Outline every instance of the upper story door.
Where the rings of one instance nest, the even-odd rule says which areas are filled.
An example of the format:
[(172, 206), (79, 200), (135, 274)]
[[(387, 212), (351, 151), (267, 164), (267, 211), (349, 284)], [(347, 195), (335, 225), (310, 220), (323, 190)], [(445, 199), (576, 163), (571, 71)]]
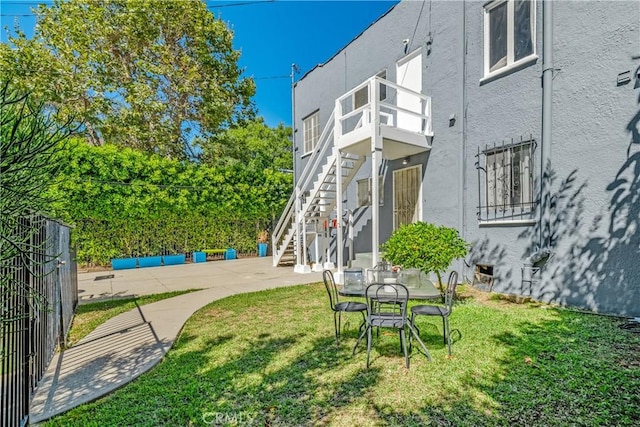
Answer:
[[(397, 62), (396, 69), (396, 84), (416, 92), (422, 93), (422, 49), (419, 48)], [(421, 114), (423, 106), (420, 98), (403, 91), (398, 91), (397, 96), (397, 106), (402, 109)], [(417, 132), (422, 132), (422, 118), (403, 111), (398, 111), (397, 116), (397, 127), (406, 130)]]

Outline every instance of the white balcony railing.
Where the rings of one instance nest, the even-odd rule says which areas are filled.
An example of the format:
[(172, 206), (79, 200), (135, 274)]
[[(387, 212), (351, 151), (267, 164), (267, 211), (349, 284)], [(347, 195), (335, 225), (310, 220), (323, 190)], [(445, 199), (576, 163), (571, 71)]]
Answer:
[(369, 125), (374, 121), (380, 125), (392, 127), (416, 134), (427, 136), (432, 136), (431, 119), (431, 98), (425, 95), (406, 88), (384, 79), (374, 76), (346, 93), (336, 100), (335, 120), (336, 124), (336, 136), (341, 137)]

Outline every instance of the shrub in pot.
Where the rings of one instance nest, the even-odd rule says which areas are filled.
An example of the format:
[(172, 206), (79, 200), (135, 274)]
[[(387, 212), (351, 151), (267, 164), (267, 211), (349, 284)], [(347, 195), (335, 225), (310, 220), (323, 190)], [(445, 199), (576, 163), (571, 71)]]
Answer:
[(267, 231), (263, 230), (258, 233), (257, 239), (258, 247), (258, 255), (262, 257), (266, 256), (268, 247), (268, 243), (269, 235)]

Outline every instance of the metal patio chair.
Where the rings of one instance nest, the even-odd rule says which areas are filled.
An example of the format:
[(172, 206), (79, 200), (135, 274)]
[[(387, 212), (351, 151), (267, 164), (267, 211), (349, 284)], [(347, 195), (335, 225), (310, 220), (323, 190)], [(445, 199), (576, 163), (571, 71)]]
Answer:
[(406, 341), (406, 331), (409, 327), (407, 316), (407, 308), (409, 296), (409, 292), (405, 286), (401, 284), (387, 284), (375, 283), (368, 286), (365, 293), (367, 301), (367, 310), (366, 329), (361, 333), (353, 350), (353, 354), (366, 333), (367, 337), (367, 369), (370, 364), (370, 355), (372, 340), (372, 328), (391, 328), (399, 331), (401, 348), (404, 354), (405, 358), (406, 367), (409, 368), (409, 359)]
[(353, 301), (339, 301), (339, 297), (338, 292), (332, 272), (328, 270), (323, 270), (323, 279), (327, 292), (329, 296), (330, 306), (334, 314), (334, 325), (337, 345), (339, 342), (341, 319), (342, 312), (350, 313), (359, 312), (361, 313), (363, 319), (358, 331), (361, 332), (366, 320), (365, 315), (367, 308), (366, 304)]
[[(455, 290), (457, 285), (458, 275), (454, 270), (449, 276), (447, 286), (444, 297), (444, 306), (434, 305), (417, 305), (412, 307), (411, 312), (411, 320), (410, 318), (411, 327), (419, 333), (419, 329), (415, 324), (415, 317), (419, 315), (426, 316), (438, 316), (442, 317), (443, 323), (443, 331), (444, 343), (448, 345), (448, 352), (451, 356), (451, 334), (449, 322), (449, 317), (452, 311), (453, 302), (455, 294)], [(411, 347), (411, 337), (410, 339), (410, 349)]]

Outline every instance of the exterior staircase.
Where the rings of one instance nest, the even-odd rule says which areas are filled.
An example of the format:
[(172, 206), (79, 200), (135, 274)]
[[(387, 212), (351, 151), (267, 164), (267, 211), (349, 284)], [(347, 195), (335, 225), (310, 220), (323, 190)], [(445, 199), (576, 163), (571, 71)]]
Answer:
[[(365, 162), (365, 156), (370, 157), (371, 175), (377, 175), (378, 170), (385, 170), (384, 161), (401, 159), (430, 150), (430, 139), (433, 135), (431, 124), (431, 101), (430, 97), (379, 77), (373, 76), (336, 99), (335, 107), (322, 132), (311, 155), (306, 158), (306, 164), (301, 174), (297, 176), (294, 190), (272, 234), (273, 266), (296, 264), (293, 270), (300, 273), (309, 272), (307, 250), (317, 236), (323, 235), (328, 238), (328, 222), (331, 218), (340, 220), (340, 225), (337, 229), (336, 239), (341, 238), (341, 242), (334, 241), (338, 262), (337, 281), (342, 271), (343, 250), (345, 240), (343, 222), (346, 212), (342, 197), (358, 171)], [(348, 231), (353, 237), (369, 222), (379, 222), (379, 207), (377, 193), (372, 195), (372, 205), (358, 224)], [(371, 244), (374, 251), (373, 262), (379, 258), (379, 231), (376, 223), (372, 228)], [(331, 265), (328, 255), (320, 254), (322, 246), (331, 248), (333, 244), (319, 239), (316, 243), (316, 261), (320, 263), (320, 255), (324, 255), (324, 266)], [(366, 92), (367, 101), (363, 106), (355, 102), (356, 94)], [(341, 176), (335, 176), (338, 169), (342, 171)]]
[[(299, 264), (306, 264), (306, 260), (298, 263), (297, 256), (304, 256), (295, 252), (295, 238), (300, 239), (301, 252), (306, 253), (306, 249), (312, 242), (316, 235), (316, 221), (321, 223), (331, 217), (337, 202), (336, 195), (338, 195), (336, 169), (339, 153), (334, 147), (333, 140), (333, 133), (334, 121), (332, 115), (321, 135), (315, 151), (309, 159), (305, 168), (298, 180), (299, 184), (295, 189), (272, 235), (273, 259), (273, 266), (290, 265), (293, 250), (293, 260)], [(364, 156), (342, 152), (340, 157), (342, 172), (342, 190), (346, 189), (364, 162)], [(332, 150), (331, 155), (326, 155), (331, 146)]]

